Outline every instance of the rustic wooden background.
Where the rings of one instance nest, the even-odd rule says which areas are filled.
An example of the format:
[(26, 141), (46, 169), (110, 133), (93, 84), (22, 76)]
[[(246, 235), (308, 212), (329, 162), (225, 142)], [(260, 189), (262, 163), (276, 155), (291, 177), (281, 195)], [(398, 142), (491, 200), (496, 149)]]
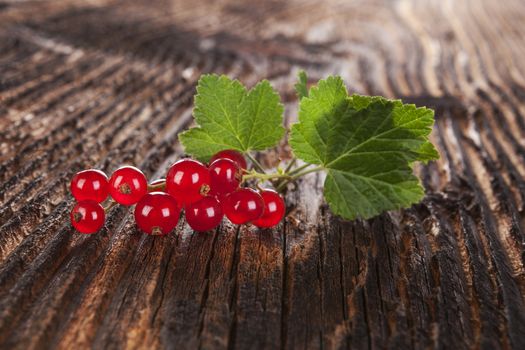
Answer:
[[(518, 0), (481, 0), (225, 1), (198, 0), (70, 1), (0, 1), (0, 349), (121, 349), (166, 349), (355, 348), (525, 349), (525, 115), (525, 2)], [(151, 178), (159, 177), (181, 153), (176, 134), (191, 124), (191, 101), (196, 80), (202, 72), (225, 73), (250, 85), (265, 77), (282, 93), (288, 123), (296, 117), (293, 82), (299, 67), (309, 71), (312, 81), (332, 73), (341, 74), (352, 92), (398, 97), (437, 109), (433, 138), (442, 156), (440, 160), (418, 169), (428, 193), (421, 205), (366, 221), (344, 222), (332, 216), (322, 200), (322, 176), (309, 175), (287, 199), (291, 211), (284, 223), (274, 230), (258, 231), (251, 227), (238, 228), (226, 223), (215, 232), (194, 234), (182, 221), (175, 234), (160, 239), (137, 233), (129, 209), (115, 208), (110, 212), (106, 228), (96, 235), (75, 234), (67, 220), (73, 202), (67, 188), (73, 172), (94, 166), (110, 172), (123, 163), (138, 165)], [(288, 149), (276, 150), (284, 158)]]

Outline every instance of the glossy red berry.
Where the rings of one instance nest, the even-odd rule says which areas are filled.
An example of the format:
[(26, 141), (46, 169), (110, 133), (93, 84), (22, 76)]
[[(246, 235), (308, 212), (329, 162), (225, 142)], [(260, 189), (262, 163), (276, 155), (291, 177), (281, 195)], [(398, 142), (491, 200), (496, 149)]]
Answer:
[(136, 205), (134, 213), (136, 223), (139, 228), (144, 232), (151, 235), (163, 235), (167, 234), (175, 228), (179, 220), (180, 210), (176, 200), (170, 195), (163, 192), (152, 192), (143, 196), (143, 197)]
[(70, 189), (72, 194), (77, 201), (92, 200), (98, 203), (103, 202), (107, 197), (109, 192), (108, 185), (108, 178), (102, 171), (93, 169), (77, 172), (72, 179), (70, 185)]
[(238, 189), (239, 186), (242, 179), (242, 171), (234, 161), (224, 158), (216, 160), (210, 164), (209, 169), (211, 184), (211, 189), (210, 194), (218, 197), (220, 201), (226, 195)]
[(144, 174), (137, 168), (130, 166), (123, 166), (115, 171), (112, 175), (109, 181), (109, 188), (110, 194), (115, 201), (123, 205), (132, 205), (138, 202), (147, 192), (147, 180)]
[(222, 203), (224, 212), (230, 221), (235, 224), (243, 224), (257, 219), (264, 213), (264, 201), (260, 194), (253, 190), (248, 188), (243, 188), (227, 195)]
[(105, 219), (105, 212), (103, 207), (98, 203), (92, 200), (85, 200), (77, 203), (73, 208), (70, 214), (70, 219), (73, 226), (79, 232), (88, 234), (97, 232), (104, 225)]
[(223, 211), (220, 203), (215, 197), (206, 197), (196, 202), (191, 204), (186, 207), (185, 213), (187, 222), (192, 229), (196, 231), (208, 231), (216, 227), (221, 223), (223, 216)]
[(210, 190), (210, 175), (207, 168), (200, 162), (190, 159), (182, 159), (173, 164), (169, 170), (166, 179), (166, 191), (174, 197), (181, 205), (185, 206), (198, 201), (207, 195)]
[(211, 158), (210, 163), (214, 162), (215, 160), (223, 158), (232, 160), (232, 161), (236, 162), (241, 169), (247, 169), (247, 165), (246, 161), (244, 157), (240, 152), (233, 150), (224, 150), (217, 153)]
[(259, 218), (253, 221), (253, 224), (261, 228), (267, 228), (272, 227), (276, 225), (281, 221), (284, 216), (285, 212), (285, 204), (283, 198), (275, 191), (266, 189), (260, 193), (264, 201), (264, 205), (265, 207), (263, 215)]

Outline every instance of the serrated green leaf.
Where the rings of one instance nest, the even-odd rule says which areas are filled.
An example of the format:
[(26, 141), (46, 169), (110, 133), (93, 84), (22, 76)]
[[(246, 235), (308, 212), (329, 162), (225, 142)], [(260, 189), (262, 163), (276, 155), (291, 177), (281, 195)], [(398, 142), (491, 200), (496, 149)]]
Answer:
[(306, 72), (301, 70), (298, 75), (298, 80), (294, 87), (299, 98), (300, 100), (304, 97), (308, 97), (309, 94), (307, 84), (307, 76)]
[(421, 147), (419, 151), (419, 156), (417, 160), (422, 162), (426, 164), (428, 161), (437, 159), (439, 158), (439, 154), (432, 143), (430, 142), (425, 142)]
[(282, 114), (283, 108), (277, 93), (266, 80), (262, 81), (249, 91), (237, 80), (232, 80), (225, 76), (211, 75), (203, 75), (198, 82), (195, 100), (194, 116), (197, 126), (181, 134), (179, 138), (184, 147), (186, 152), (201, 160), (206, 161), (214, 154), (225, 149), (234, 149), (244, 153), (254, 150), (263, 150), (276, 145), (282, 137), (284, 133)]
[(299, 123), (293, 125), (291, 134), (290, 143), (295, 155), (306, 162), (321, 165), (327, 172), (324, 194), (333, 212), (347, 219), (368, 218), (379, 214), (384, 211), (406, 207), (421, 200), (424, 193), (417, 178), (413, 175), (411, 165), (415, 161), (425, 161), (436, 159), (439, 155), (428, 139), (434, 121), (432, 110), (380, 97), (349, 96), (341, 78), (337, 77), (330, 77), (319, 82), (317, 87), (310, 88), (310, 96), (301, 100), (299, 111)]

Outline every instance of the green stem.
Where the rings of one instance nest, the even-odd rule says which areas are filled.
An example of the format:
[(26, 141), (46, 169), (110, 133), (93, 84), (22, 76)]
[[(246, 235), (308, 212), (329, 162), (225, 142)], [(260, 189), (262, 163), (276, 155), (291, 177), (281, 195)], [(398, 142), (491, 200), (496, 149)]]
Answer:
[(277, 173), (271, 174), (267, 174), (255, 172), (250, 172), (252, 173), (244, 174), (242, 180), (243, 182), (250, 179), (257, 179), (261, 181), (264, 181), (274, 179), (283, 178), (287, 179), (291, 178), (290, 175), (286, 174), (281, 174)]
[(148, 192), (154, 191), (157, 190), (164, 190), (166, 183), (165, 181), (161, 182), (160, 182), (154, 185), (148, 185)]
[(321, 166), (320, 166), (313, 168), (300, 172), (288, 175), (292, 175), (291, 178), (292, 181), (298, 178), (307, 174), (324, 170), (325, 169)]
[(305, 164), (289, 172), (289, 175), (293, 175), (303, 170), (312, 165), (313, 164), (306, 163), (308, 164)]
[(291, 169), (295, 164), (297, 160), (297, 158), (293, 157), (295, 158), (292, 158), (287, 166), (284, 171), (284, 173), (289, 173)]
[(271, 174), (259, 173), (254, 170), (243, 175), (242, 182), (252, 179), (256, 179), (260, 181), (266, 181), (274, 179), (281, 179), (284, 181), (276, 185), (276, 190), (280, 191), (285, 188), (287, 184), (294, 181), (300, 177), (310, 173), (317, 172), (325, 169), (321, 166), (316, 167), (308, 169), (303, 171), (297, 172), (293, 175), (284, 173), (275, 173)]
[(286, 186), (289, 182), (285, 181), (281, 183), (276, 187), (276, 191), (280, 193), (282, 193), (282, 192)]
[[(286, 174), (290, 172), (292, 168), (295, 164), (297, 160), (296, 156), (295, 158), (294, 156), (290, 161), (286, 167), (283, 172), (284, 173)], [(274, 187), (278, 188), (282, 183), (284, 181), (283, 179), (279, 179), (273, 183)]]
[[(292, 175), (287, 179), (283, 182), (278, 185), (276, 189), (279, 193), (280, 192), (291, 182), (295, 182), (298, 178), (310, 173), (316, 172), (324, 170), (325, 169), (321, 166), (317, 166), (319, 167), (312, 168), (301, 172), (296, 172), (296, 173)], [(304, 166), (300, 168), (307, 168)], [(307, 164), (307, 166), (311, 165), (312, 164)]]
[(104, 208), (103, 206), (105, 213), (108, 213), (110, 210), (111, 209), (118, 203), (112, 199), (111, 198), (109, 202)]
[(264, 173), (265, 173), (264, 169), (260, 163), (248, 152), (246, 152), (245, 155), (249, 158), (253, 165), (259, 172)]

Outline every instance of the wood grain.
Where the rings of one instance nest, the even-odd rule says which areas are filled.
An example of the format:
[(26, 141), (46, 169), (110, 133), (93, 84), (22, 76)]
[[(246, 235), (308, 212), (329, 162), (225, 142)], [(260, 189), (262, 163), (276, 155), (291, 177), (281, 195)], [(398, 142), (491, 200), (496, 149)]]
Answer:
[[(0, 349), (144, 349), (383, 348), (406, 349), (525, 349), (525, 27), (525, 3), (519, 0), (284, 1), (103, 1), (0, 1)], [(67, 220), (73, 202), (67, 187), (73, 172), (94, 166), (110, 172), (123, 164), (138, 165), (152, 179), (164, 176), (168, 166), (182, 154), (176, 135), (191, 124), (191, 107), (196, 79), (204, 72), (225, 73), (250, 85), (267, 77), (284, 97), (287, 124), (294, 122), (297, 108), (292, 86), (298, 69), (307, 69), (313, 82), (329, 74), (340, 74), (353, 92), (384, 95), (436, 108), (436, 127), (431, 137), (441, 153), (441, 160), (416, 168), (428, 193), (421, 204), (365, 221), (345, 222), (332, 215), (322, 199), (322, 175), (309, 175), (286, 197), (289, 213), (282, 225), (267, 231), (225, 223), (213, 233), (193, 233), (183, 221), (169, 237), (155, 238), (138, 233), (129, 208), (112, 208), (105, 227), (98, 235), (76, 235)], [(289, 154), (285, 145), (260, 160), (271, 166)]]

